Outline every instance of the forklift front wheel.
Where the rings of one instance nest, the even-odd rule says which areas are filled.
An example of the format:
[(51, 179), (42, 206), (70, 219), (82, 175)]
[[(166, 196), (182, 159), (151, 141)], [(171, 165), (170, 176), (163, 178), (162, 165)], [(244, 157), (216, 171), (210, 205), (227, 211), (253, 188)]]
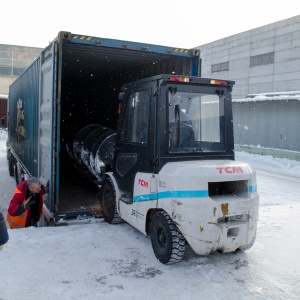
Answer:
[(112, 180), (108, 178), (104, 180), (104, 181), (101, 188), (101, 208), (103, 216), (105, 221), (109, 223), (120, 223), (121, 221), (116, 209), (116, 194), (114, 186)]
[(172, 220), (168, 214), (164, 211), (160, 211), (155, 214), (150, 225), (150, 231), (152, 246), (155, 255), (160, 262), (164, 264), (169, 264), (179, 262), (182, 258), (184, 254), (185, 250), (185, 240), (182, 234)]

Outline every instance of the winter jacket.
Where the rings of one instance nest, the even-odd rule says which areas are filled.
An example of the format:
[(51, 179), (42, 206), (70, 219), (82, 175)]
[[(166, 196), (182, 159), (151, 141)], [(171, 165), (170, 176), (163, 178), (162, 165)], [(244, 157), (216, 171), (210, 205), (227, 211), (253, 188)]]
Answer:
[(0, 210), (0, 247), (6, 243), (7, 243), (7, 242), (9, 238), (6, 225), (2, 212)]
[[(28, 227), (37, 223), (40, 219), (42, 213), (43, 203), (44, 186), (42, 184), (39, 194), (31, 194), (28, 188), (27, 181), (25, 180), (18, 184), (10, 203), (6, 217), (6, 219), (12, 229)], [(25, 211), (23, 203), (31, 196), (32, 196), (38, 201), (32, 205)]]

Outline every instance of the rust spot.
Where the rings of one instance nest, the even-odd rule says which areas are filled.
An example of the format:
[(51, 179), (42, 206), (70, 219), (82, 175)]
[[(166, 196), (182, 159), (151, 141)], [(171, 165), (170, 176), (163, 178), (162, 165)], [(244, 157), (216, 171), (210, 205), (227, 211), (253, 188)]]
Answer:
[(216, 213), (217, 208), (215, 206), (213, 209), (213, 214), (215, 217)]
[(228, 215), (228, 208), (229, 204), (227, 203), (223, 203), (225, 204), (221, 204), (221, 208), (223, 215), (223, 216)]
[(208, 222), (208, 224), (217, 225), (218, 225), (217, 222)]
[(203, 232), (203, 228), (204, 229), (201, 225), (200, 227), (200, 232)]

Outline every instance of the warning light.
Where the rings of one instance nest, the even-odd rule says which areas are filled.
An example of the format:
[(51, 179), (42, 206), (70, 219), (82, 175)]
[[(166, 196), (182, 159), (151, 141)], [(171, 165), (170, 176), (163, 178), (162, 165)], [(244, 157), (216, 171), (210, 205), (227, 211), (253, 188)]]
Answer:
[(210, 80), (211, 85), (212, 84), (219, 85), (228, 85), (228, 82), (227, 81), (217, 80)]
[(185, 82), (189, 82), (190, 79), (187, 77), (170, 77), (170, 79), (169, 77), (170, 81)]

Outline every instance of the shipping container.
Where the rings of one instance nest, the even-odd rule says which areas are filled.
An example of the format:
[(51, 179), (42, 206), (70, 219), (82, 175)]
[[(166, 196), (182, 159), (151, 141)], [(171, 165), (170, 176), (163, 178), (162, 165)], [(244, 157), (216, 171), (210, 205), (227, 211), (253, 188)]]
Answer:
[[(60, 217), (97, 216), (100, 212), (100, 206), (97, 197), (98, 189), (97, 185), (88, 180), (82, 173), (76, 172), (68, 154), (68, 149), (81, 130), (91, 124), (100, 125), (116, 131), (118, 120), (118, 94), (124, 84), (159, 74), (168, 74), (192, 76), (200, 76), (201, 64), (199, 49), (183, 49), (172, 47), (111, 39), (75, 34), (61, 31), (55, 39), (42, 51), (38, 57), (16, 80), (10, 87), (8, 103), (8, 155), (10, 174), (15, 176), (17, 182), (29, 176), (37, 176), (44, 185), (49, 185), (49, 192), (46, 203), (48, 211), (57, 221)], [(89, 131), (83, 134), (88, 135)]]

